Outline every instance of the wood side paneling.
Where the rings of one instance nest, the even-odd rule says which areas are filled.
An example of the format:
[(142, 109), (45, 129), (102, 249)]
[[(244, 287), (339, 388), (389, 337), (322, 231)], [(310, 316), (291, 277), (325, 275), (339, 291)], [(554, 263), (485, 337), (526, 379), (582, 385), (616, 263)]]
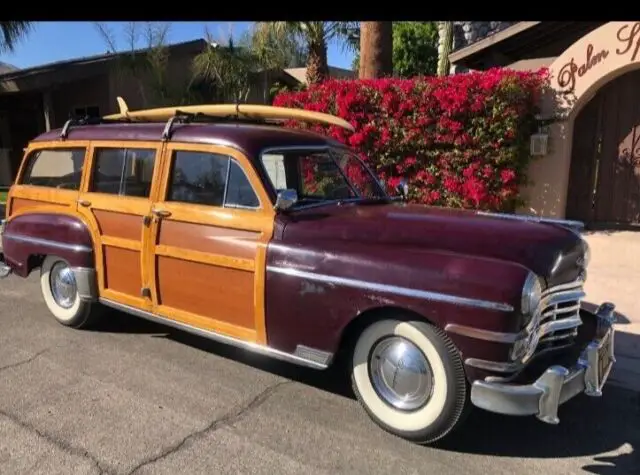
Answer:
[(169, 307), (193, 314), (229, 323), (235, 326), (253, 329), (255, 325), (252, 293), (254, 272), (226, 268), (203, 263), (162, 256), (157, 256), (158, 283), (158, 305)]
[(57, 207), (62, 209), (66, 207), (66, 206), (62, 204), (50, 203), (45, 201), (17, 198), (12, 200), (11, 207), (11, 213), (12, 215), (19, 212), (23, 212), (40, 207), (45, 206), (52, 207)]
[(259, 232), (231, 229), (205, 224), (171, 221), (162, 221), (159, 226), (158, 245), (189, 249), (193, 251), (223, 255), (244, 259), (254, 259), (256, 255), (257, 240), (261, 237)]
[(104, 260), (104, 264), (107, 270), (105, 281), (105, 288), (114, 291), (136, 296), (140, 295), (140, 290), (142, 286), (141, 277), (140, 252), (113, 247), (109, 247), (105, 246), (103, 250)]
[(118, 212), (95, 209), (94, 214), (102, 235), (121, 238), (140, 242), (142, 230), (142, 217), (139, 215), (135, 215)]

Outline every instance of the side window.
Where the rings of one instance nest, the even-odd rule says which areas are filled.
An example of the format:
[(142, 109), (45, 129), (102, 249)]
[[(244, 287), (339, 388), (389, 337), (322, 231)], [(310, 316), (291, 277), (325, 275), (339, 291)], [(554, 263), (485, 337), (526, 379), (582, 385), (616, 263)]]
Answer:
[(25, 170), (21, 179), (21, 184), (75, 190), (79, 190), (86, 149), (84, 148), (57, 148), (53, 149), (48, 149), (38, 150), (32, 153), (28, 160)]
[(95, 192), (146, 198), (150, 195), (156, 153), (155, 149), (113, 148), (96, 148), (95, 152), (93, 176), (90, 191)]
[(241, 167), (232, 159), (225, 155), (212, 153), (189, 151), (176, 151), (173, 155), (172, 169), (166, 201), (173, 201), (223, 207), (257, 207), (259, 203), (254, 191)]
[(229, 176), (225, 201), (225, 207), (242, 207), (255, 208), (259, 206), (259, 201), (246, 175), (239, 164), (234, 160), (230, 160)]

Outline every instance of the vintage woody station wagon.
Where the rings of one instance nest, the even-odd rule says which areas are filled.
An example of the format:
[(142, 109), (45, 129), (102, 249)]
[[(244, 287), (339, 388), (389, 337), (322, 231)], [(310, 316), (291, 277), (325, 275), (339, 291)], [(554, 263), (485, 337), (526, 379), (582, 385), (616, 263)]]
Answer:
[(558, 423), (558, 406), (580, 393), (599, 397), (614, 361), (613, 331), (614, 305), (604, 302), (594, 313), (581, 308), (589, 251), (576, 223), (412, 205), (388, 195), (371, 171), (346, 147), (322, 135), (276, 126), (265, 119), (293, 118), (352, 127), (337, 117), (304, 111), (258, 106), (196, 106), (131, 112), (120, 99), (121, 113), (94, 121), (68, 122), (63, 129), (44, 133), (29, 143), (16, 181), (10, 190), (2, 236), (3, 258), (0, 273), (24, 277), (39, 268), (42, 296), (52, 315), (65, 326), (81, 328), (108, 316), (108, 307), (315, 369), (346, 363), (357, 398), (374, 421), (385, 430), (415, 442), (428, 443), (445, 436), (460, 423), (470, 407), (517, 416), (534, 415), (546, 423)]

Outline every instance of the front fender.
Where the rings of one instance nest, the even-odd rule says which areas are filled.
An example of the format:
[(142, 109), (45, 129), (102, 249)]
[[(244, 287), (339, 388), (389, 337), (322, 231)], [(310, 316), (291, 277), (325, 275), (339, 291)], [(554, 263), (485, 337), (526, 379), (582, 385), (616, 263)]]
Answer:
[[(450, 323), (468, 325), (492, 331), (507, 332), (515, 331), (520, 323), (515, 315), (528, 269), (518, 263), (428, 249), (363, 244), (358, 246), (340, 241), (295, 244), (271, 243), (268, 248), (265, 291), (266, 295), (266, 325), (269, 344), (278, 350), (292, 352), (300, 345), (331, 354), (337, 351), (343, 331), (351, 321), (369, 310), (382, 307), (391, 307), (405, 309), (421, 316), (443, 329)], [(460, 350), (465, 352), (478, 343), (466, 337), (450, 335)], [(482, 354), (497, 353), (504, 357), (505, 346), (487, 342), (496, 348), (482, 348)]]
[(94, 269), (94, 252), (91, 234), (85, 223), (79, 218), (65, 214), (51, 213), (28, 213), (15, 216), (5, 222), (2, 238), (2, 245), (5, 263), (9, 265), (14, 273), (22, 277), (28, 276), (33, 266), (32, 256), (56, 255), (67, 260), (72, 267)]

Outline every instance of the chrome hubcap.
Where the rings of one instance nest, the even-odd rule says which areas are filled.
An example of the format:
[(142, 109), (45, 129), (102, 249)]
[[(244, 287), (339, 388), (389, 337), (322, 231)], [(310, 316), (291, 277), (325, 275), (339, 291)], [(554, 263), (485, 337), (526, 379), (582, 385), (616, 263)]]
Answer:
[(50, 271), (50, 288), (54, 299), (57, 304), (64, 308), (70, 308), (74, 304), (77, 292), (77, 287), (74, 275), (70, 268), (62, 262), (57, 262)]
[(426, 404), (431, 397), (433, 386), (433, 380), (432, 371), (426, 358), (419, 348), (405, 338), (395, 336), (381, 340), (376, 344), (371, 352), (369, 367), (371, 381), (375, 390), (382, 399), (395, 408), (410, 411), (418, 409)]

